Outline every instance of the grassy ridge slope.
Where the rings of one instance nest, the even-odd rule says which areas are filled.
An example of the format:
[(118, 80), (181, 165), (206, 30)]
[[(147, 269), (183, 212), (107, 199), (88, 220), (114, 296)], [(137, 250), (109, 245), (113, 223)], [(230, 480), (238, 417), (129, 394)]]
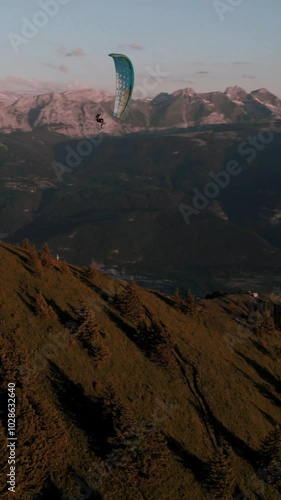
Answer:
[[(252, 298), (246, 295), (230, 296), (202, 301), (198, 312), (191, 316), (176, 309), (173, 298), (137, 287), (143, 322), (162, 323), (170, 336), (165, 358), (152, 358), (149, 346), (138, 337), (137, 321), (129, 319), (116, 308), (113, 297), (125, 289), (125, 282), (115, 281), (97, 270), (93, 279), (88, 278), (84, 268), (71, 266), (66, 270), (60, 261), (35, 273), (29, 263), (28, 252), (19, 246), (0, 244), (0, 269), (2, 280), (0, 300), (1, 370), (1, 388), (5, 404), (6, 383), (15, 382), (17, 386), (18, 456), (16, 498), (62, 498), (63, 493), (71, 498), (80, 498), (76, 488), (79, 481), (92, 492), (91, 498), (199, 499), (211, 498), (203, 480), (206, 465), (220, 447), (228, 445), (232, 448), (235, 482), (232, 495), (219, 498), (237, 498), (241, 490), (247, 498), (280, 499), (280, 485), (266, 483), (258, 475), (259, 451), (263, 439), (280, 420), (281, 335), (278, 331), (258, 338), (249, 328), (248, 319)], [(82, 301), (92, 312), (98, 327), (103, 355), (99, 358), (96, 350), (71, 333), (71, 322), (77, 323), (76, 311)], [(36, 304), (40, 292), (54, 314), (40, 318)], [(2, 468), (2, 496), (6, 499), (6, 468)], [(4, 419), (1, 431), (1, 442), (5, 444), (6, 424)], [(4, 451), (1, 456), (5, 465), (7, 457)], [(134, 434), (135, 438), (131, 439), (123, 437)], [(132, 453), (133, 441), (137, 449)]]

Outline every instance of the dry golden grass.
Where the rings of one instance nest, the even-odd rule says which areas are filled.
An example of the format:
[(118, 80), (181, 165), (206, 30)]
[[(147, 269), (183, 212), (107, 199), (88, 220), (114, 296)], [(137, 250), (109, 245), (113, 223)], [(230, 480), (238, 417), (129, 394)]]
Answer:
[[(236, 496), (242, 491), (247, 498), (279, 499), (281, 494), (277, 484), (266, 483), (258, 474), (259, 450), (263, 439), (280, 420), (281, 333), (276, 331), (258, 338), (249, 328), (248, 319), (252, 298), (246, 295), (230, 296), (203, 301), (196, 315), (188, 315), (176, 309), (173, 298), (137, 287), (138, 296), (143, 308), (143, 321), (162, 323), (169, 335), (167, 346), (170, 363), (162, 365), (152, 358), (145, 345), (136, 340), (138, 320), (129, 319), (114, 306), (114, 295), (125, 290), (125, 283), (115, 281), (97, 270), (90, 279), (85, 269), (69, 265), (70, 273), (61, 273), (61, 264), (55, 262), (53, 267), (44, 267), (35, 275), (30, 266), (27, 249), (6, 244), (0, 244), (0, 269), (2, 281), (0, 300), (1, 368), (1, 384), (4, 391), (7, 381), (17, 382), (19, 402), (19, 430), (30, 435), (36, 449), (36, 460), (42, 461), (45, 470), (29, 470), (28, 480), (24, 481), (25, 467), (33, 458), (19, 460), (19, 489), (14, 498), (61, 498), (62, 493), (77, 495), (77, 481), (83, 481), (103, 499), (199, 499), (210, 498), (204, 477), (206, 466), (220, 447), (227, 445), (233, 449)], [(153, 453), (153, 443), (164, 437), (166, 469), (162, 477), (161, 456), (154, 459), (153, 468), (149, 456), (143, 468), (131, 462), (127, 470), (147, 470), (145, 474), (131, 480), (121, 466), (128, 455), (112, 458), (111, 439), (118, 435), (118, 448), (131, 449), (132, 443), (120, 440), (121, 433), (138, 436), (136, 443), (152, 442), (146, 453)], [(77, 326), (77, 309), (81, 301), (91, 310), (97, 324), (102, 347), (107, 355), (95, 357), (94, 348), (83, 342), (75, 333)], [(55, 316), (41, 318), (36, 312), (36, 297), (41, 293), (47, 305), (55, 312)], [(60, 451), (65, 446), (64, 467), (58, 469), (54, 458), (57, 448), (55, 427), (61, 429)], [(23, 441), (18, 441), (17, 455), (27, 456)], [(29, 414), (33, 415), (29, 430), (25, 420)], [(139, 465), (142, 451), (135, 451)], [(106, 404), (109, 387), (112, 401)], [(7, 498), (4, 479), (3, 498)], [(158, 467), (161, 481), (156, 481)], [(0, 437), (5, 440), (5, 427)]]

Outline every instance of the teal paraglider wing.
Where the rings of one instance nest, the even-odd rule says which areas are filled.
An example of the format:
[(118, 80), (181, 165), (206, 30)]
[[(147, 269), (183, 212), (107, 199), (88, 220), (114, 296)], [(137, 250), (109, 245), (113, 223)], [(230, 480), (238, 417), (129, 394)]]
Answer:
[(131, 98), (133, 90), (134, 84), (134, 69), (132, 64), (129, 58), (122, 54), (112, 53), (108, 55), (114, 59), (116, 74), (116, 93), (114, 110), (113, 114), (116, 118), (120, 118), (123, 114), (127, 108)]

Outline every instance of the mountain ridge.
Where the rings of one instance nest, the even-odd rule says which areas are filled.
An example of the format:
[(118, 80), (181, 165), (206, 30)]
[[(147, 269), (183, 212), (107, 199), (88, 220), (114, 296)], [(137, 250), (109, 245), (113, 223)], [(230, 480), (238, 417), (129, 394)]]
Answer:
[(39, 95), (21, 95), (17, 99), (13, 93), (0, 93), (0, 132), (7, 134), (17, 131), (28, 132), (43, 128), (71, 137), (83, 137), (96, 134), (100, 129), (94, 118), (97, 112), (102, 112), (106, 123), (104, 133), (116, 136), (134, 132), (163, 130), (171, 128), (185, 128), (197, 125), (243, 123), (261, 122), (268, 119), (281, 119), (281, 100), (266, 89), (258, 89), (248, 93), (240, 86), (228, 87), (225, 91), (198, 93), (193, 88), (180, 89), (172, 93), (162, 92), (151, 99), (142, 99), (132, 100), (129, 110), (125, 114), (123, 119), (119, 121), (113, 118), (114, 96), (108, 92), (91, 89), (69, 90), (60, 93), (52, 92)]

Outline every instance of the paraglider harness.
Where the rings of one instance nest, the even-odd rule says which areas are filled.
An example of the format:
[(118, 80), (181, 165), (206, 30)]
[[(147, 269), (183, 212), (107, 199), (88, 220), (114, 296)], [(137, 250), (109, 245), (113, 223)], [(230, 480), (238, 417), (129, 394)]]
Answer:
[(100, 118), (101, 114), (99, 112), (96, 116), (96, 121), (99, 123), (101, 123), (101, 129), (105, 123), (103, 118)]

